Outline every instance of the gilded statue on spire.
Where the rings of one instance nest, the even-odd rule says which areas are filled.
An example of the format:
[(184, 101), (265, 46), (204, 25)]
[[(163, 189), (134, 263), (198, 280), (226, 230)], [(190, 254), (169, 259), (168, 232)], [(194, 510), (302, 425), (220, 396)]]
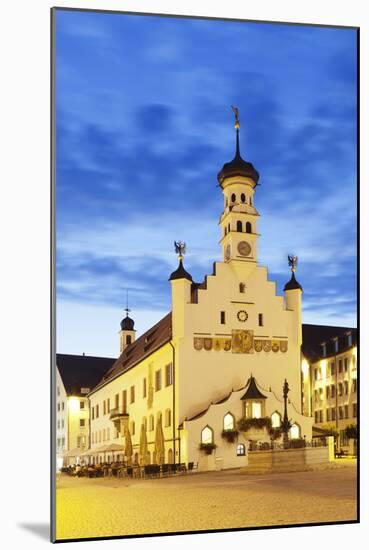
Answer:
[(240, 128), (239, 115), (239, 109), (236, 107), (232, 105), (231, 106), (232, 110), (235, 116), (235, 128), (238, 129)]
[(179, 259), (181, 260), (186, 252), (186, 246), (185, 242), (179, 241), (174, 241), (174, 246), (175, 252), (179, 255)]
[(298, 261), (298, 257), (293, 255), (288, 255), (288, 263), (291, 268), (291, 272), (294, 273), (296, 270), (297, 265)]

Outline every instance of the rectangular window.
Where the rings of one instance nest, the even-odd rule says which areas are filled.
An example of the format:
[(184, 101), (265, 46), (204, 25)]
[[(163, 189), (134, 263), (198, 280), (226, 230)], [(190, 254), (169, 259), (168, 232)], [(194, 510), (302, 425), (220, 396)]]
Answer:
[(259, 326), (263, 326), (263, 315), (264, 314), (260, 313), (258, 315), (258, 322)]
[(165, 426), (167, 427), (171, 426), (171, 410), (169, 409), (167, 409), (165, 413)]
[(314, 370), (314, 380), (317, 381), (318, 379), (318, 370), (316, 367)]
[(106, 415), (106, 402), (104, 399), (103, 404), (103, 414)]
[(315, 411), (314, 415), (315, 419), (315, 423), (318, 423), (318, 411)]
[(334, 376), (335, 372), (335, 363), (333, 362), (331, 362), (330, 367), (331, 376)]
[(109, 442), (110, 438), (110, 428), (107, 428), (107, 439)]
[(319, 401), (319, 394), (318, 390), (314, 390), (314, 399), (316, 403)]
[(147, 379), (145, 378), (143, 378), (143, 391), (142, 389), (143, 398), (146, 398), (147, 396)]
[(326, 409), (326, 419), (328, 423), (330, 420), (330, 409), (328, 409), (330, 408)]
[(330, 395), (330, 386), (326, 386), (326, 398), (329, 399)]
[(95, 408), (94, 405), (91, 409), (92, 419), (93, 421), (95, 417)]
[(127, 412), (127, 390), (123, 390), (122, 395), (122, 412), (125, 413)]
[(119, 394), (116, 394), (115, 397), (115, 407), (116, 409), (119, 408)]
[(160, 369), (155, 372), (155, 391), (159, 391), (161, 388), (161, 369)]
[(331, 418), (332, 422), (334, 420), (336, 420), (336, 409), (334, 408), (332, 408), (331, 413)]
[(352, 345), (352, 333), (349, 333), (348, 336), (348, 346), (351, 347)]
[(346, 419), (349, 418), (349, 409), (348, 405), (345, 405), (344, 407), (345, 417)]
[(107, 401), (107, 412), (110, 413), (110, 398), (108, 398)]
[(131, 435), (135, 435), (135, 423), (133, 420), (131, 423)]
[(80, 427), (85, 427), (85, 419), (80, 419), (79, 422)]
[(57, 406), (57, 410), (60, 411), (60, 403), (58, 403)]
[(323, 399), (323, 388), (319, 388), (319, 400), (322, 401)]
[(253, 404), (252, 402), (252, 418), (261, 418), (261, 403), (254, 402)]
[(334, 347), (336, 354), (338, 351), (339, 346), (338, 343), (338, 339), (337, 337), (334, 341)]
[(63, 412), (65, 407), (64, 401), (61, 403), (61, 408)]
[(338, 362), (338, 372), (341, 373), (342, 371), (342, 360), (341, 358)]
[(172, 363), (170, 363), (166, 365), (165, 370), (165, 382), (166, 386), (172, 385), (173, 383), (173, 367)]
[(134, 403), (135, 401), (135, 386), (133, 386), (135, 385), (131, 386), (130, 391), (130, 403)]
[(221, 324), (225, 324), (225, 311), (221, 311), (220, 314), (220, 322)]
[(339, 409), (339, 419), (343, 419), (344, 417), (344, 411), (342, 406), (340, 406)]
[(60, 429), (60, 420), (58, 420), (57, 424), (57, 428)]
[(348, 359), (346, 356), (344, 359), (344, 371), (347, 372), (348, 370)]
[(99, 407), (98, 403), (95, 407), (95, 412), (96, 418), (99, 418)]
[(352, 379), (352, 392), (355, 393), (356, 393), (357, 389), (357, 381), (354, 377), (354, 379)]
[(343, 388), (342, 383), (339, 383), (338, 386), (338, 395), (341, 396), (342, 396), (343, 392)]
[(334, 398), (336, 394), (336, 390), (335, 385), (332, 385), (331, 388), (331, 397)]
[(319, 421), (320, 423), (323, 422), (323, 410), (320, 410), (319, 413)]
[(85, 407), (85, 403), (82, 399), (80, 402), (80, 409), (84, 409)]
[(356, 418), (357, 416), (357, 403), (353, 403), (353, 417)]
[(344, 392), (347, 396), (348, 392), (348, 388), (349, 384), (348, 386), (348, 381), (344, 381)]
[(64, 424), (65, 426), (64, 422), (64, 419), (62, 419), (61, 422), (61, 428), (64, 429)]

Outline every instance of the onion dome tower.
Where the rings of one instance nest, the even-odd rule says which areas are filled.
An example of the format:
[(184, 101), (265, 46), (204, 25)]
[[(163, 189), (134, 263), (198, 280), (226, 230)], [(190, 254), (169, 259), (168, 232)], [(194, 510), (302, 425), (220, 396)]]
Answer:
[(221, 235), (220, 243), (222, 248), (224, 262), (235, 260), (257, 263), (257, 242), (259, 236), (257, 232), (257, 221), (259, 214), (254, 205), (254, 193), (259, 180), (259, 174), (252, 164), (243, 159), (240, 152), (240, 128), (239, 113), (238, 108), (231, 106), (235, 115), (236, 145), (235, 157), (230, 162), (226, 163), (218, 174), (218, 182), (224, 196), (224, 210), (220, 217)]
[(135, 334), (136, 332), (134, 328), (134, 320), (129, 317), (130, 310), (128, 307), (128, 295), (127, 297), (127, 302), (125, 310), (126, 311), (126, 315), (122, 320), (120, 324), (121, 329), (119, 333), (120, 339), (120, 354), (131, 344), (135, 341)]

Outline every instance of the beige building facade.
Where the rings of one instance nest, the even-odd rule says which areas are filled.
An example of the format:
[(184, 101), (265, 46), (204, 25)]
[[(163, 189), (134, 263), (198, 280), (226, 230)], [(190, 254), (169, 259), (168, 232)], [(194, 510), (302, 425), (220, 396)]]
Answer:
[[(303, 381), (301, 369), (302, 326), (301, 321), (302, 289), (295, 277), (295, 261), (292, 262), (292, 275), (285, 287), (283, 296), (277, 295), (275, 282), (269, 280), (267, 268), (258, 264), (258, 240), (257, 223), (259, 215), (255, 205), (259, 175), (252, 164), (241, 159), (239, 142), (239, 125), (236, 121), (236, 154), (231, 162), (225, 164), (218, 175), (218, 183), (223, 194), (224, 206), (219, 220), (222, 261), (214, 263), (213, 273), (205, 277), (203, 283), (195, 283), (183, 264), (184, 243), (176, 243), (179, 260), (178, 267), (170, 276), (172, 311), (136, 341), (133, 320), (126, 316), (122, 321), (119, 336), (120, 356), (104, 377), (89, 394), (91, 427), (91, 460), (123, 459), (128, 438), (132, 446), (132, 460), (144, 463), (156, 463), (157, 447), (156, 437), (159, 426), (164, 433), (164, 463), (196, 463), (202, 471), (246, 465), (249, 441), (264, 443), (271, 440), (266, 430), (246, 431), (238, 428), (241, 420), (271, 418), (274, 428), (280, 427), (284, 412), (282, 389), (286, 379), (289, 385), (288, 416), (292, 425), (290, 437), (311, 439), (313, 418), (304, 412), (301, 394)], [(142, 456), (142, 431), (147, 439), (147, 456)], [(234, 432), (233, 442), (230, 432)]]

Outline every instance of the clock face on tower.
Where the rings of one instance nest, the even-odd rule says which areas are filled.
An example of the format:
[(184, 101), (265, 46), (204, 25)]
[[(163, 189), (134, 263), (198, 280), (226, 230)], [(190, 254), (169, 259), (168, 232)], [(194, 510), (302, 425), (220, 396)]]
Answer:
[(251, 247), (249, 243), (246, 241), (240, 241), (238, 244), (237, 249), (240, 255), (245, 256), (246, 256), (250, 255), (251, 251)]

